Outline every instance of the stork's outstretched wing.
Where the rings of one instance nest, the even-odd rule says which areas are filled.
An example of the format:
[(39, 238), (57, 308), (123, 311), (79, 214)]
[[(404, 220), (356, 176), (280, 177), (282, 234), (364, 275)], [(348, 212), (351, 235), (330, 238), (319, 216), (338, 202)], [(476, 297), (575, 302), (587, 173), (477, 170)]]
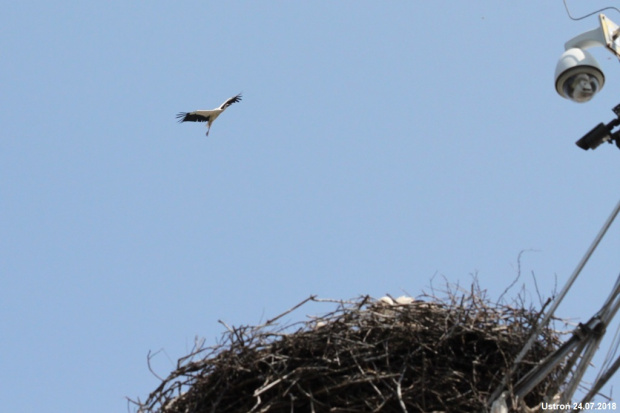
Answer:
[(201, 114), (197, 111), (195, 112), (188, 113), (186, 112), (182, 112), (178, 113), (176, 117), (179, 119), (179, 123), (188, 121), (195, 122), (207, 122), (211, 119), (209, 114)]
[(235, 96), (230, 98), (223, 103), (220, 107), (219, 109), (225, 110), (223, 109), (225, 109), (229, 106), (242, 100), (242, 95), (240, 92), (239, 94)]

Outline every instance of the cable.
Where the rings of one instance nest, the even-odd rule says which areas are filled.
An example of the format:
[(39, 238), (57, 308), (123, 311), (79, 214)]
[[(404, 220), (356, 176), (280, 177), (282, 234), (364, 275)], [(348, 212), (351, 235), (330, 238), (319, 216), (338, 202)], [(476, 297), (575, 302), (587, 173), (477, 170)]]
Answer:
[(580, 17), (576, 18), (572, 16), (567, 5), (566, 0), (563, 0), (564, 5), (569, 18), (575, 21), (581, 20), (601, 12), (607, 10), (614, 10), (620, 13), (620, 9), (619, 9), (615, 7), (606, 7), (596, 11), (590, 13)]
[(616, 355), (620, 344), (619, 338), (620, 330), (620, 324), (616, 330), (615, 334), (609, 349), (595, 380), (599, 380), (606, 370), (611, 366), (612, 362), (616, 359)]

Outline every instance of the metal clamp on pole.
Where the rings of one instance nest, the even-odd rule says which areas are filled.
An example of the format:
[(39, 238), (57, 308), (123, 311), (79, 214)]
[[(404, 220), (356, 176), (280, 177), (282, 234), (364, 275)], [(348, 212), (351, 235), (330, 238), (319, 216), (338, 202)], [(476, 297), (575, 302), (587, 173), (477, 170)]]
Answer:
[(573, 333), (573, 336), (558, 349), (527, 374), (519, 380), (515, 386), (514, 395), (521, 399), (524, 397), (537, 385), (555, 368), (562, 363), (569, 354), (579, 347), (582, 343), (598, 339), (602, 337), (606, 330), (606, 325), (597, 314), (594, 316), (585, 324), (580, 323)]

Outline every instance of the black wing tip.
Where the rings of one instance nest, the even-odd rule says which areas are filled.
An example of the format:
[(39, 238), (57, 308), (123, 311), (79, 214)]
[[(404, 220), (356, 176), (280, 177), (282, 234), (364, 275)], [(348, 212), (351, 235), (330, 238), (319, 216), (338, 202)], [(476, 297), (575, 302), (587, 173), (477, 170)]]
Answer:
[(223, 110), (227, 108), (231, 105), (235, 103), (240, 102), (242, 99), (242, 95), (240, 92), (239, 94), (228, 99), (218, 108)]
[(242, 93), (240, 93), (230, 98), (227, 102), (230, 106), (230, 104), (240, 102), (242, 99)]
[(186, 113), (188, 112), (181, 112), (176, 115), (177, 119), (179, 119), (179, 123), (186, 122), (208, 122), (210, 118), (210, 116), (206, 116), (198, 114), (194, 112)]

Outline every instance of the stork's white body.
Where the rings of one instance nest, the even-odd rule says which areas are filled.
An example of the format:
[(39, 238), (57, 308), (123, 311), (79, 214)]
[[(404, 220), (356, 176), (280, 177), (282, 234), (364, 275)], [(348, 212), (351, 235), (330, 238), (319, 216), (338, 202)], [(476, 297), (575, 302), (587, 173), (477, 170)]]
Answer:
[(210, 110), (197, 110), (193, 112), (180, 112), (177, 116), (180, 123), (188, 121), (197, 122), (207, 122), (207, 129), (206, 136), (208, 136), (212, 124), (217, 117), (229, 106), (234, 103), (238, 102), (242, 100), (242, 93), (230, 98), (217, 108)]

